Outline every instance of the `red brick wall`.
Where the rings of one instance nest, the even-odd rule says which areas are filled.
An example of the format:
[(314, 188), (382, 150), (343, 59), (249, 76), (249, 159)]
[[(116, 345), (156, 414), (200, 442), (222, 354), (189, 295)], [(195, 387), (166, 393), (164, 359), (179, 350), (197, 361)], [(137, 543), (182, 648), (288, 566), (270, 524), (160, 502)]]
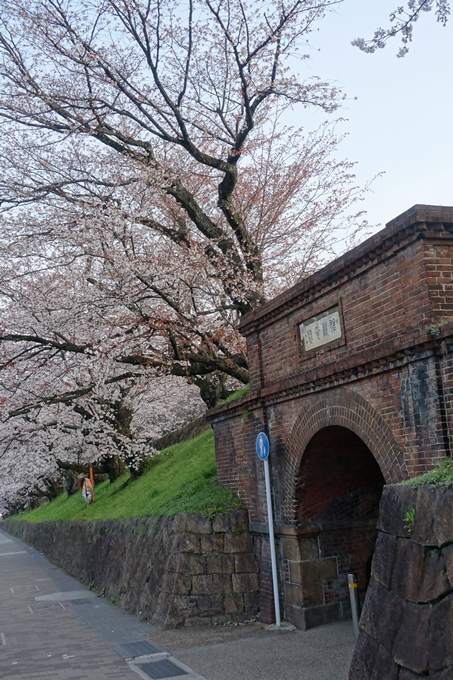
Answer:
[[(325, 427), (347, 428), (371, 452), (386, 482), (397, 482), (427, 470), (451, 452), (453, 424), (453, 208), (417, 206), (389, 224), (383, 231), (245, 318), (241, 326), (246, 337), (251, 378), (251, 392), (243, 401), (212, 410), (209, 416), (214, 428), (219, 481), (240, 495), (248, 509), (252, 523), (262, 531), (267, 522), (262, 464), (255, 455), (254, 442), (259, 431), (267, 431), (271, 444), (270, 461), (276, 523), (280, 526), (295, 526), (313, 519), (322, 506), (314, 501), (326, 491), (322, 470), (329, 468), (331, 476), (337, 476), (337, 487), (330, 487), (330, 514), (325, 504), (323, 519), (340, 517), (331, 496), (348, 494), (341, 482), (342, 467), (334, 462), (344, 454), (335, 455), (332, 447), (324, 453), (319, 446)], [(338, 304), (343, 326), (343, 339), (305, 355), (301, 350), (298, 324)], [(377, 495), (369, 489), (369, 505), (361, 498), (362, 516), (366, 515), (368, 507), (375, 507)], [(350, 452), (348, 465), (361, 469), (359, 450)], [(263, 556), (261, 579), (267, 584), (269, 567)], [(311, 458), (325, 460), (315, 468), (305, 463)], [(304, 499), (301, 488), (309, 483), (310, 491)], [(354, 561), (354, 551), (348, 551), (350, 566)], [(358, 569), (363, 569), (363, 555), (358, 560)], [(342, 450), (347, 454), (348, 444), (343, 442)], [(264, 599), (270, 597), (266, 585)]]

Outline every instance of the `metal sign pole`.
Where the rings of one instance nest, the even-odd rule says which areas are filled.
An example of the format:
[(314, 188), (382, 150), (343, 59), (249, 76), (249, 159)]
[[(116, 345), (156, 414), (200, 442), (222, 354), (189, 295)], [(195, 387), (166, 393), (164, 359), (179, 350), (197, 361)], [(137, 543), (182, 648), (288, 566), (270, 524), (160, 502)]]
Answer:
[(275, 543), (273, 521), (272, 503), (270, 481), (268, 457), (264, 461), (265, 482), (268, 518), (269, 535), (271, 558), (272, 577), (273, 583), (274, 601), (276, 621), (276, 626), (280, 628), (281, 624), (278, 585)]
[(266, 497), (268, 518), (269, 536), (271, 559), (271, 564), (273, 587), (274, 599), (276, 622), (275, 626), (280, 628), (281, 624), (279, 601), (277, 570), (275, 544), (273, 520), (272, 503), (269, 468), (268, 458), (270, 449), (269, 441), (265, 433), (261, 432), (256, 439), (256, 451), (258, 456), (264, 463)]

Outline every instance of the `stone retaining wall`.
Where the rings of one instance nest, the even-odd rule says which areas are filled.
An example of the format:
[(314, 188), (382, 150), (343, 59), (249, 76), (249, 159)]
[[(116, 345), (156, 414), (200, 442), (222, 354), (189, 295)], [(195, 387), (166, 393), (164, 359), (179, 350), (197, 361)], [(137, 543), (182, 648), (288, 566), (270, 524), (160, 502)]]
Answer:
[(210, 519), (197, 515), (185, 514), (172, 518), (156, 518), (98, 521), (91, 522), (67, 521), (40, 523), (29, 523), (25, 521), (4, 521), (0, 527), (41, 551), (54, 563), (86, 584), (94, 583), (97, 591), (105, 587), (105, 597), (113, 598), (126, 610), (146, 616), (149, 622), (166, 628), (219, 622), (226, 619), (239, 619), (249, 617), (258, 613), (258, 577), (252, 537), (248, 531), (247, 512), (240, 511), (229, 514), (219, 514)]
[[(452, 680), (453, 673), (453, 488), (421, 486), (417, 491), (401, 484), (384, 487), (378, 525), (379, 532), (372, 564), (371, 579), (360, 622), (361, 629), (348, 680), (415, 680), (421, 677), (433, 680)], [(411, 534), (405, 526), (405, 514), (415, 508), (415, 521)]]

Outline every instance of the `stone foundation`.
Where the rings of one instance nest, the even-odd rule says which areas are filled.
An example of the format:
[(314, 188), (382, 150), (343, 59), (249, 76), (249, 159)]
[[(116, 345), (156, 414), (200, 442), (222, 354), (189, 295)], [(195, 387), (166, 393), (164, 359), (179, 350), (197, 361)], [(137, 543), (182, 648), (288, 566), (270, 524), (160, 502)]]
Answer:
[(288, 528), (280, 536), (280, 544), (283, 578), (283, 596), (285, 617), (299, 629), (305, 630), (332, 622), (351, 618), (350, 600), (347, 582), (347, 575), (351, 570), (358, 574), (361, 588), (361, 594), (364, 598), (368, 582), (366, 567), (367, 560), (372, 552), (376, 535), (376, 519), (336, 522), (310, 527)]
[(30, 523), (23, 521), (4, 521), (1, 528), (43, 552), (51, 561), (86, 584), (94, 583), (97, 591), (105, 588), (105, 596), (113, 598), (126, 610), (146, 616), (149, 622), (167, 628), (215, 623), (223, 620), (247, 618), (258, 613), (258, 576), (252, 538), (248, 531), (247, 512), (241, 511), (229, 514), (220, 514), (211, 519), (196, 515), (185, 514), (172, 518), (155, 518), (82, 522), (65, 522)]
[[(417, 490), (401, 485), (386, 486), (382, 497), (378, 526), (379, 532), (372, 563), (371, 579), (360, 622), (360, 632), (349, 675), (349, 680), (413, 680), (420, 677), (438, 680), (451, 680), (453, 674), (453, 489), (422, 486)], [(411, 533), (406, 529), (404, 516), (415, 508), (415, 522)]]

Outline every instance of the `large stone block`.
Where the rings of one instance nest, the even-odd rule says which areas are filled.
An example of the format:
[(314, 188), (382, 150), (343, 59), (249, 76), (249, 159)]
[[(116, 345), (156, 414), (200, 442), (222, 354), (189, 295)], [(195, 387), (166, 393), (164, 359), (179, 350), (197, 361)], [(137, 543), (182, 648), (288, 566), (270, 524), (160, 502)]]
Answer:
[(219, 595), (228, 593), (232, 591), (232, 585), (231, 574), (216, 574), (218, 573), (212, 575), (213, 581), (213, 592)]
[(244, 609), (244, 599), (243, 594), (239, 593), (235, 593), (226, 595), (224, 603), (225, 611), (226, 614), (235, 615), (243, 613)]
[(185, 595), (190, 595), (192, 588), (192, 577), (181, 574), (177, 574), (177, 577), (175, 581), (173, 592), (176, 594)]
[[(403, 668), (401, 668), (400, 673), (398, 677), (398, 680), (420, 680), (420, 676), (415, 674), (408, 670)], [(429, 679), (431, 680), (432, 676), (430, 674)]]
[(305, 618), (305, 609), (301, 607), (288, 604), (285, 604), (285, 618), (300, 630), (306, 630), (307, 628)]
[(230, 519), (230, 515), (227, 513), (219, 513), (213, 517), (212, 522), (212, 529), (214, 533), (225, 533), (231, 531)]
[(453, 593), (432, 607), (430, 636), (429, 637), (429, 667), (430, 673), (439, 671), (453, 665)]
[(243, 532), (248, 533), (248, 513), (246, 509), (238, 511), (232, 512), (230, 515), (230, 523), (232, 532)]
[(431, 610), (430, 605), (416, 605), (411, 603), (407, 603), (395, 641), (393, 648), (393, 658), (400, 665), (410, 670), (415, 673), (422, 674), (428, 672), (428, 650)]
[(298, 607), (303, 607), (303, 600), (302, 587), (303, 586), (284, 582), (284, 598), (285, 604)]
[(201, 535), (201, 553), (205, 554), (223, 552), (224, 542), (224, 537), (222, 533), (218, 535)]
[(441, 547), (453, 542), (453, 524), (452, 520), (453, 514), (453, 489), (444, 487), (439, 487), (436, 491), (436, 505), (434, 510), (434, 530), (437, 541), (437, 546)]
[(339, 603), (332, 603), (332, 604), (315, 607), (305, 608), (305, 624), (307, 630), (316, 627), (341, 620), (341, 607)]
[(280, 539), (280, 545), (282, 558), (288, 560), (296, 561), (300, 560), (299, 546), (298, 541), (296, 536), (282, 536)]
[(192, 578), (192, 595), (210, 595), (214, 593), (213, 586), (213, 575), (194, 575)]
[(258, 575), (254, 573), (249, 573), (245, 574), (232, 574), (232, 579), (233, 589), (235, 593), (255, 592), (259, 590), (259, 586)]
[(324, 592), (323, 583), (321, 580), (320, 582), (306, 583), (302, 585), (302, 592), (303, 604), (305, 607), (309, 607), (318, 606), (324, 604)]
[(391, 588), (395, 594), (402, 598), (413, 602), (417, 602), (420, 591), (422, 585), (426, 562), (428, 561), (428, 553), (423, 547), (409, 539), (400, 539), (397, 541), (395, 557), (391, 582)]
[(423, 485), (418, 488), (416, 502), (415, 522), (412, 536), (413, 540), (425, 546), (437, 546), (437, 541), (434, 529), (434, 511), (436, 500), (436, 489), (427, 485)]
[(199, 612), (198, 607), (198, 598), (192, 596), (176, 595), (172, 598), (170, 610), (170, 616), (175, 617), (182, 617), (197, 616)]
[(421, 587), (418, 596), (417, 601), (421, 603), (430, 603), (438, 600), (450, 591), (451, 587), (447, 572), (447, 568), (445, 555), (437, 549), (429, 550)]
[(411, 538), (405, 526), (405, 522), (404, 518), (407, 512), (411, 511), (416, 506), (417, 490), (404, 485), (388, 485), (384, 486), (380, 504), (377, 528), (381, 531), (401, 537)]
[[(429, 676), (429, 680), (452, 680), (453, 676), (453, 666), (451, 666), (437, 673), (431, 673)], [(401, 679), (401, 674), (400, 677)]]
[(243, 593), (244, 603), (244, 611), (252, 614), (256, 614), (259, 609), (259, 593), (255, 592), (249, 593)]
[(250, 573), (257, 572), (258, 570), (255, 555), (251, 553), (249, 554), (238, 554), (234, 556), (235, 572), (240, 573)]
[(376, 542), (372, 561), (371, 574), (375, 580), (388, 589), (390, 588), (391, 579), (394, 560), (394, 556), (396, 545), (396, 537), (392, 535), (379, 532)]
[[(175, 585), (177, 580), (180, 575), (174, 572), (167, 572), (159, 584), (160, 588), (163, 592), (170, 592), (170, 593), (174, 591)], [(189, 579), (190, 581), (190, 576)]]
[(179, 552), (187, 553), (200, 554), (201, 552), (200, 541), (200, 537), (193, 533), (183, 533), (181, 535)]
[(179, 559), (176, 566), (176, 571), (189, 575), (206, 574), (206, 557), (199, 555), (192, 555), (183, 553), (179, 555)]
[(307, 584), (332, 579), (338, 577), (337, 562), (336, 558), (326, 558), (322, 559), (299, 562), (289, 562), (290, 580), (293, 583)]
[(374, 661), (373, 671), (371, 675), (371, 680), (397, 680), (399, 671), (399, 667), (394, 661), (391, 655), (382, 644), (380, 645)]
[(213, 616), (224, 612), (224, 600), (221, 596), (215, 595), (201, 595), (197, 597), (197, 600), (199, 615), (203, 617), (209, 616)]
[(384, 646), (389, 651), (391, 651), (403, 614), (405, 605), (403, 601), (392, 592), (387, 590), (371, 577), (360, 620), (360, 628)]
[[(183, 622), (180, 626), (175, 627), (180, 627), (183, 625), (188, 628), (192, 628), (201, 627), (199, 628), (210, 626), (213, 619), (212, 617), (205, 615), (203, 616), (196, 615), (189, 617), (185, 618)], [(222, 614), (219, 618), (225, 618)]]
[(453, 545), (449, 545), (442, 550), (443, 554), (445, 558), (446, 563), (447, 575), (450, 583), (453, 588)]
[(182, 533), (186, 532), (198, 534), (208, 534), (212, 533), (212, 527), (211, 520), (200, 515), (185, 513), (182, 514), (178, 515), (174, 518), (173, 531), (175, 533)]
[[(362, 630), (361, 630), (355, 647), (348, 678), (348, 680), (370, 680), (374, 665), (376, 656), (380, 646), (377, 641)], [(384, 680), (384, 678), (379, 679)]]
[(234, 559), (233, 555), (215, 554), (205, 556), (206, 557), (207, 573), (216, 574), (230, 573), (230, 574), (234, 572)]
[(247, 533), (241, 534), (226, 534), (224, 541), (224, 549), (225, 553), (249, 553), (253, 552), (253, 540), (251, 535)]
[(280, 541), (281, 549), (283, 558), (292, 561), (298, 561), (316, 559), (319, 557), (318, 541), (316, 537), (281, 536)]

